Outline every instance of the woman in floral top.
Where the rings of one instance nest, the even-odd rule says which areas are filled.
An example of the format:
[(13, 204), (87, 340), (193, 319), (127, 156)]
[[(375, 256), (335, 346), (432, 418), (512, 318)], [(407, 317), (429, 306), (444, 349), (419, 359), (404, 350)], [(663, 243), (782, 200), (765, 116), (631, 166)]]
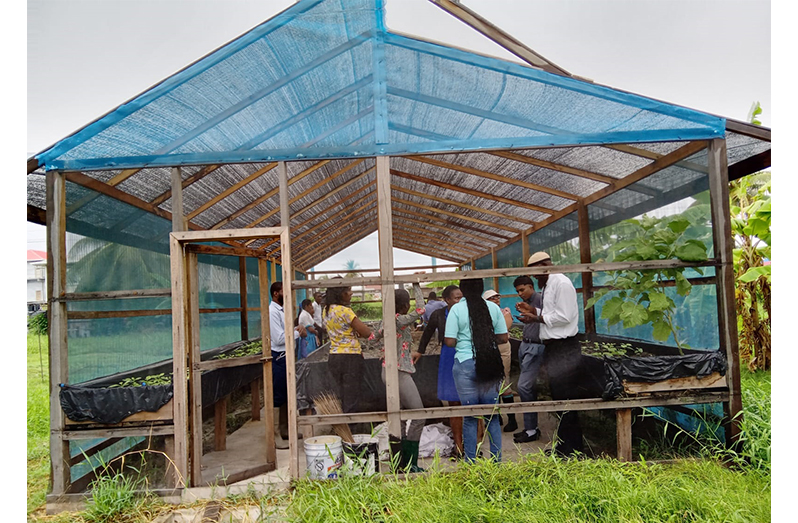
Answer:
[[(399, 372), (399, 393), (401, 409), (419, 409), (424, 408), (419, 391), (411, 375), (415, 372), (415, 363), (422, 354), (412, 349), (412, 334), (415, 325), (425, 311), (423, 296), (419, 284), (414, 284), (416, 303), (417, 308), (420, 303), (423, 307), (410, 311), (410, 295), (405, 289), (396, 289), (395, 294), (396, 326), (397, 336), (397, 357)], [(405, 428), (405, 423), (401, 423), (401, 448), (399, 465), (400, 469), (410, 472), (424, 472), (422, 468), (418, 467), (419, 442), (425, 423), (423, 419), (410, 420), (409, 428)], [(379, 339), (383, 337), (384, 331), (382, 326), (372, 339)], [(382, 379), (385, 383), (385, 362), (383, 357)]]
[(326, 304), (323, 310), (323, 320), (330, 342), (330, 348), (328, 360), (328, 370), (333, 379), (336, 392), (341, 400), (343, 413), (348, 413), (356, 411), (363, 375), (364, 361), (358, 337), (369, 338), (372, 334), (370, 328), (361, 321), (350, 307), (352, 292), (350, 287), (328, 288), (326, 296)]

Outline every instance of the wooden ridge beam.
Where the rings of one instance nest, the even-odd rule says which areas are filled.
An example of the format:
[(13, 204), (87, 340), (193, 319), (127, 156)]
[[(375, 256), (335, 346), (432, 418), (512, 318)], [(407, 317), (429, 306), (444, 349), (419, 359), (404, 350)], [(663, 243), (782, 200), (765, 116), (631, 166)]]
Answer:
[(424, 163), (484, 178), (525, 188), (571, 200), (578, 200), (580, 197), (574, 194), (541, 185), (512, 178), (466, 166), (451, 163), (423, 156), (404, 156), (403, 158), (410, 160)]

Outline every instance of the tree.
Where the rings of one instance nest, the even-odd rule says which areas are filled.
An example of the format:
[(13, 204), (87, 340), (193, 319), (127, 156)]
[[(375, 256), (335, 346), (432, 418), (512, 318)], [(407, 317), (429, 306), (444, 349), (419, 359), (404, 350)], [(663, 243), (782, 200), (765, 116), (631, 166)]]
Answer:
[[(345, 271), (349, 271), (344, 275), (344, 278), (362, 277), (362, 273), (356, 272), (361, 268), (359, 263), (353, 259), (349, 259), (344, 263), (343, 268)], [(365, 285), (361, 285), (361, 301), (365, 301)]]

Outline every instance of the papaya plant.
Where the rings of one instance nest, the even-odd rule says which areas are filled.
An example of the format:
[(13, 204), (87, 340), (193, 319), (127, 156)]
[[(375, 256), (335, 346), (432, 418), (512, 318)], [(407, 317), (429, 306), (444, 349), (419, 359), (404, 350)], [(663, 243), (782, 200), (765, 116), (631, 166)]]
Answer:
[[(652, 324), (654, 340), (667, 341), (671, 335), (680, 351), (689, 347), (680, 335), (681, 328), (675, 322), (677, 307), (673, 299), (666, 294), (664, 287), (672, 281), (679, 296), (689, 296), (692, 285), (684, 274), (685, 267), (674, 268), (638, 270), (630, 269), (613, 272), (607, 287), (597, 290), (585, 306), (592, 307), (610, 293), (615, 293), (602, 303), (601, 319), (607, 319), (609, 326), (622, 322), (625, 329), (648, 324)], [(679, 215), (661, 218), (645, 216), (639, 219), (625, 220), (617, 230), (621, 233), (607, 249), (607, 261), (624, 262), (677, 259), (688, 262), (698, 262), (707, 260), (707, 247), (702, 238), (707, 234), (708, 226), (696, 217), (706, 216), (703, 202), (697, 201), (695, 207)], [(700, 274), (704, 274), (699, 268), (694, 268)]]

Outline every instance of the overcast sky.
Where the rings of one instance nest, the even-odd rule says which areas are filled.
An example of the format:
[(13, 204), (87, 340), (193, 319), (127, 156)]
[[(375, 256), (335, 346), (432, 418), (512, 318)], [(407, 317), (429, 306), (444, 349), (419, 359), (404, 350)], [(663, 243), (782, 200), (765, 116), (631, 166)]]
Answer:
[[(770, 2), (761, 0), (466, 0), (462, 2), (567, 71), (606, 85), (726, 117), (745, 120), (753, 102), (758, 100), (765, 110), (760, 118), (764, 125), (771, 126)], [(27, 153), (38, 152), (294, 3), (290, 0), (28, 0), (27, 5), (27, 112)], [(426, 0), (387, 0), (388, 27), (395, 30), (505, 58), (516, 58)], [(376, 233), (318, 266), (317, 270), (339, 270), (348, 259), (355, 259), (362, 268), (378, 268)], [(431, 263), (429, 258), (396, 250), (395, 267)], [(28, 225), (28, 248), (44, 249), (42, 227)]]

